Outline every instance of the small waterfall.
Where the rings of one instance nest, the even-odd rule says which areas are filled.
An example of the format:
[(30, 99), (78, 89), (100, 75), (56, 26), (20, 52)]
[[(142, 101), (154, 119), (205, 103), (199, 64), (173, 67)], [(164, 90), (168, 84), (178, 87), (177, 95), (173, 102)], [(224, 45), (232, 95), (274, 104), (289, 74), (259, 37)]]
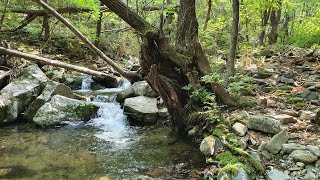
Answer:
[(130, 131), (132, 134), (133, 130), (129, 125), (128, 127), (126, 117), (124, 114), (120, 104), (113, 99), (115, 98), (107, 98), (103, 96), (98, 96), (94, 98), (92, 102), (100, 106), (100, 108), (97, 113), (95, 118), (92, 119), (90, 124), (97, 127), (101, 129), (101, 132), (96, 133), (95, 136), (101, 139), (118, 145), (123, 144), (125, 144), (131, 141), (132, 139), (130, 136)]
[(91, 86), (91, 83), (94, 82), (92, 78), (92, 76), (88, 76), (84, 78), (81, 85), (81, 90), (90, 90)]

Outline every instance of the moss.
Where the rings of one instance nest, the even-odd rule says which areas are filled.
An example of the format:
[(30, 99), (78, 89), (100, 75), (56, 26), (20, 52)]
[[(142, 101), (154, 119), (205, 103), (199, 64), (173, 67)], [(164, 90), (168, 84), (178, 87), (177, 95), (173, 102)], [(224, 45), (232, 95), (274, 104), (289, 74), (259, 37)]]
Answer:
[(236, 165), (228, 164), (220, 170), (218, 174), (217, 179), (221, 179), (221, 178), (224, 173), (229, 174), (233, 175), (231, 176), (236, 176), (238, 174), (239, 170), (237, 166)]
[(292, 105), (298, 108), (302, 108), (306, 106), (306, 104), (302, 102), (299, 102)]
[(234, 164), (239, 163), (241, 162), (241, 158), (233, 155), (230, 151), (226, 151), (224, 152), (223, 152), (217, 155), (216, 158), (219, 161), (218, 166), (221, 167), (226, 166), (228, 164)]

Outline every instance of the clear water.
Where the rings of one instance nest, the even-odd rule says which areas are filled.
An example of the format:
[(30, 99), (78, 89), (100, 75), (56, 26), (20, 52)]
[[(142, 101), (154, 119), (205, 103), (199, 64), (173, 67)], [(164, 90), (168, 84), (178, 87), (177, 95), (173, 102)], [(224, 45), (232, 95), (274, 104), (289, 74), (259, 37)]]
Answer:
[[(59, 127), (48, 129), (40, 129), (31, 124), (21, 123), (0, 128), (0, 179), (98, 179), (106, 176), (110, 179), (129, 179), (137, 175), (148, 175), (160, 179), (189, 179), (193, 168), (198, 168), (203, 158), (196, 147), (185, 142), (177, 140), (169, 136), (170, 129), (163, 127), (135, 127), (128, 125), (127, 120), (120, 105), (114, 101), (112, 97), (100, 96), (96, 96), (92, 101), (101, 107), (95, 117), (88, 122), (84, 123), (70, 123), (63, 127)], [(124, 88), (122, 85), (118, 90)]]

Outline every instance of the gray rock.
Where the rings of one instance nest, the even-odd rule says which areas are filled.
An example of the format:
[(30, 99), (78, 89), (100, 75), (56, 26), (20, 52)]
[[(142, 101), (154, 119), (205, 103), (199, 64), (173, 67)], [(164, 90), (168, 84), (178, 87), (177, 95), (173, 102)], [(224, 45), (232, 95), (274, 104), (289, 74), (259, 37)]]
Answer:
[(239, 173), (235, 176), (230, 179), (232, 180), (250, 180), (249, 176), (246, 172), (242, 167), (239, 167), (238, 172)]
[(316, 175), (311, 171), (308, 171), (306, 175), (305, 175), (303, 179), (306, 180), (315, 180), (320, 177)]
[(259, 144), (261, 145), (258, 147), (258, 152), (261, 152), (265, 150), (266, 148), (267, 142), (263, 141)]
[(200, 151), (205, 155), (213, 155), (215, 151), (216, 138), (213, 136), (212, 135), (205, 137), (201, 142), (200, 147)]
[(270, 180), (289, 180), (290, 178), (287, 174), (283, 173), (283, 172), (276, 169), (273, 169), (267, 173), (267, 179)]
[(37, 65), (32, 65), (27, 67), (22, 70), (22, 74), (19, 78), (15, 79), (9, 84), (0, 91), (0, 124), (6, 123), (8, 122), (12, 122), (16, 119), (18, 115), (22, 113), (25, 109), (41, 92), (44, 87), (45, 82), (48, 80), (46, 76)]
[(263, 150), (261, 153), (262, 156), (266, 158), (264, 159), (271, 160), (272, 158), (272, 154), (268, 151), (267, 150)]
[(315, 116), (312, 120), (311, 118), (311, 122), (315, 123), (316, 124), (320, 125), (320, 109), (318, 109), (315, 114)]
[(315, 117), (315, 114), (313, 112), (309, 111), (301, 111), (300, 116), (300, 120), (304, 121), (311, 120)]
[(136, 175), (138, 176), (134, 176), (129, 179), (133, 180), (154, 180), (154, 178), (148, 176), (142, 175)]
[(315, 156), (320, 157), (320, 151), (319, 147), (310, 145), (308, 145), (306, 146), (307, 150), (308, 150), (314, 154)]
[(290, 116), (298, 117), (299, 115), (299, 113), (298, 112), (293, 110), (288, 109), (286, 110), (281, 111), (281, 113), (286, 114)]
[(294, 143), (290, 143), (288, 144), (284, 144), (282, 145), (282, 149), (281, 154), (289, 154), (293, 152), (295, 150), (305, 150), (306, 148), (306, 146)]
[(71, 73), (64, 73), (62, 80), (60, 82), (64, 83), (65, 84), (70, 87), (72, 88), (70, 89), (80, 89), (82, 84), (83, 79), (88, 76), (77, 72), (73, 72)]
[(283, 76), (280, 77), (280, 82), (283, 83), (293, 85), (294, 84), (294, 80), (289, 78), (287, 78)]
[(150, 86), (146, 81), (140, 81), (136, 82), (128, 88), (118, 93), (116, 100), (119, 102), (123, 102), (126, 98), (140, 96), (153, 97), (157, 97), (158, 95)]
[(29, 105), (27, 109), (24, 113), (24, 116), (26, 119), (31, 121), (36, 113), (40, 107), (50, 100), (51, 97), (55, 95), (61, 95), (66, 97), (73, 98), (73, 99), (77, 98), (73, 93), (69, 87), (63, 84), (53, 81), (51, 81), (51, 80), (47, 82), (45, 87), (40, 95)]
[(318, 158), (308, 151), (306, 150), (296, 150), (292, 152), (289, 156), (293, 158), (296, 161), (302, 162), (306, 164), (310, 164), (318, 160)]
[(282, 129), (281, 127), (281, 123), (278, 121), (272, 118), (265, 117), (261, 116), (251, 116), (248, 121), (247, 123), (247, 127), (250, 129), (257, 130), (267, 133), (275, 134), (279, 133)]
[(97, 111), (99, 108), (98, 106), (92, 103), (87, 102), (68, 98), (63, 96), (57, 95), (56, 95), (52, 97), (50, 101), (46, 103), (38, 110), (33, 119), (33, 122), (43, 127), (63, 124), (68, 121), (71, 122), (76, 122), (89, 120)]
[(266, 149), (273, 154), (277, 154), (281, 149), (283, 144), (287, 142), (289, 137), (288, 138), (288, 134), (287, 130), (282, 130), (281, 132), (273, 136), (266, 146)]
[(166, 108), (162, 108), (158, 109), (157, 104), (157, 100), (158, 99), (149, 97), (141, 96), (137, 96), (139, 97), (134, 97), (125, 99), (124, 104), (124, 111), (131, 119), (133, 123), (142, 124), (153, 124), (157, 122), (159, 120), (164, 118), (166, 113), (166, 115), (168, 115), (167, 110)]
[(296, 123), (297, 121), (294, 117), (286, 114), (282, 114), (273, 116), (272, 117), (278, 120), (283, 124)]
[(248, 130), (246, 126), (242, 124), (237, 122), (238, 123), (235, 123), (232, 127), (236, 134), (240, 136), (244, 136), (247, 132)]
[(319, 97), (317, 93), (309, 90), (305, 90), (301, 95), (302, 97), (309, 101), (313, 100), (317, 100)]

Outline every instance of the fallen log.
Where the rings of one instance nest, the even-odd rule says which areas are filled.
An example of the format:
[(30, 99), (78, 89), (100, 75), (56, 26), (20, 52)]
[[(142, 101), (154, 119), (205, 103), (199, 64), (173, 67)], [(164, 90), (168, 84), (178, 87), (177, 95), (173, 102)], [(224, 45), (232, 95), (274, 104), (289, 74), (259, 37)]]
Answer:
[(17, 57), (36, 62), (40, 64), (47, 65), (51, 65), (57, 67), (65, 68), (66, 69), (75, 71), (94, 76), (96, 76), (105, 80), (106, 81), (112, 82), (114, 84), (118, 84), (119, 80), (120, 80), (118, 77), (101, 72), (92, 70), (87, 68), (74, 65), (55, 60), (53, 60), (46, 58), (41, 57), (36, 55), (32, 55), (28, 54), (18, 51), (4, 48), (5, 47), (0, 47), (0, 54), (5, 54), (11, 56)]
[[(30, 15), (38, 14), (38, 16), (50, 15), (50, 13), (45, 10), (36, 10), (20, 9), (9, 9), (8, 11), (12, 13), (18, 13)], [(64, 13), (75, 14), (79, 13), (83, 13), (92, 11), (91, 9), (85, 8), (77, 8), (71, 7), (67, 7), (65, 8), (61, 8), (57, 9), (58, 12), (63, 14)]]

